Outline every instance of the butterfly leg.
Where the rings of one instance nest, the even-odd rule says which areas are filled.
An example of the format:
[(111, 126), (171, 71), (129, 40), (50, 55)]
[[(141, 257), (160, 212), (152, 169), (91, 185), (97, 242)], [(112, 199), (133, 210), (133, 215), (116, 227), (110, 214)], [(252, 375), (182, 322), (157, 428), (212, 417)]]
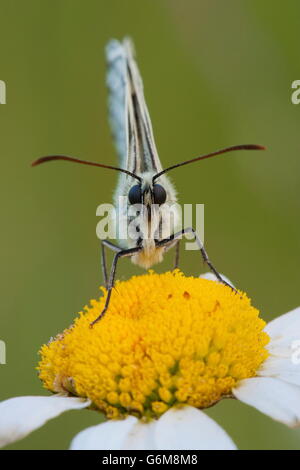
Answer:
[(176, 239), (181, 239), (183, 235), (187, 233), (191, 233), (195, 236), (196, 242), (201, 253), (204, 262), (208, 265), (210, 269), (215, 275), (220, 282), (229, 287), (236, 292), (237, 292), (227, 281), (223, 279), (210, 260), (202, 242), (197, 233), (192, 227), (187, 227), (176, 233), (171, 235), (169, 238), (158, 241), (156, 244), (157, 247), (172, 245)]
[(123, 250), (122, 249), (107, 240), (101, 240), (101, 264), (103, 279), (106, 288), (108, 288), (108, 283), (107, 266), (105, 250), (105, 246), (106, 247), (115, 252), (119, 252)]
[(108, 287), (108, 283), (107, 268), (105, 250), (105, 246), (102, 240), (101, 243), (101, 264), (103, 280), (106, 288)]
[(114, 284), (115, 277), (117, 265), (119, 259), (124, 257), (128, 257), (138, 252), (143, 248), (137, 247), (129, 249), (123, 250), (118, 247), (117, 246), (105, 241), (105, 245), (108, 246), (116, 252), (113, 260), (107, 287), (107, 295), (104, 308), (101, 313), (90, 325), (90, 328), (101, 319), (105, 314), (108, 308)]
[(176, 243), (175, 248), (175, 256), (174, 269), (177, 269), (179, 267), (179, 263), (180, 247), (180, 241), (179, 239)]

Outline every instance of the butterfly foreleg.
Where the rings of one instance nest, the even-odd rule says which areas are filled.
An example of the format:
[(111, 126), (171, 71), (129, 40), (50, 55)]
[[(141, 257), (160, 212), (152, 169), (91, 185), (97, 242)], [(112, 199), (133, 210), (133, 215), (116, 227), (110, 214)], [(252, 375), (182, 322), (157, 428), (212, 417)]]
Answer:
[(108, 288), (108, 283), (107, 264), (105, 251), (105, 247), (109, 248), (111, 250), (116, 253), (122, 251), (122, 249), (116, 245), (115, 245), (107, 240), (101, 240), (101, 264), (103, 279), (106, 288)]
[(114, 284), (115, 277), (117, 265), (119, 259), (124, 257), (128, 257), (138, 252), (143, 248), (137, 247), (129, 249), (123, 250), (115, 245), (105, 240), (101, 243), (106, 246), (115, 251), (115, 255), (113, 259), (109, 279), (107, 285), (107, 295), (104, 308), (101, 313), (90, 325), (91, 327), (101, 319), (105, 314), (108, 308)]
[[(196, 242), (201, 254), (203, 261), (207, 264), (210, 269), (215, 275), (217, 279), (225, 285), (229, 286), (231, 289), (236, 290), (224, 279), (223, 279), (221, 275), (214, 266), (210, 260), (202, 242), (197, 233), (192, 227), (187, 227), (174, 234), (172, 234), (169, 238), (158, 241), (156, 245), (158, 247), (166, 246), (174, 244), (174, 240), (178, 239), (179, 243), (183, 235), (190, 233), (194, 235)], [(176, 249), (177, 251), (177, 244)]]

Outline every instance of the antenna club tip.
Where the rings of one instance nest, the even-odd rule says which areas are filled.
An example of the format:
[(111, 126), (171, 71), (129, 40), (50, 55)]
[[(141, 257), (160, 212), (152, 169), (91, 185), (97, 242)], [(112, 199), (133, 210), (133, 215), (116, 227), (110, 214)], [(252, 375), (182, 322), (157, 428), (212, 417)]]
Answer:
[(245, 147), (251, 150), (265, 150), (268, 148), (262, 145), (252, 144), (249, 145), (248, 145)]
[(31, 163), (31, 167), (34, 167), (39, 165), (45, 161), (46, 161), (46, 158), (44, 157), (40, 157), (42, 158), (39, 158), (35, 160)]
[(60, 159), (60, 157), (54, 156), (43, 156), (45, 157), (41, 157), (35, 160), (31, 163), (31, 167), (34, 167), (39, 165), (45, 162), (53, 160)]

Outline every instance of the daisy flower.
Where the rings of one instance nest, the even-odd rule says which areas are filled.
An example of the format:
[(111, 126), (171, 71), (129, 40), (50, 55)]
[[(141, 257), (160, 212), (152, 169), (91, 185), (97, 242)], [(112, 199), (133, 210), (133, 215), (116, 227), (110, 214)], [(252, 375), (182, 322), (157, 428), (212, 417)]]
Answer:
[(235, 449), (235, 444), (223, 429), (202, 411), (225, 398), (235, 398), (290, 426), (297, 426), (300, 421), (300, 361), (293, 361), (293, 344), (300, 339), (300, 308), (281, 316), (266, 325), (245, 293), (234, 291), (220, 283), (206, 278), (185, 277), (179, 270), (159, 275), (152, 272), (117, 284), (111, 300), (109, 310), (103, 319), (90, 328), (90, 324), (103, 309), (105, 295), (98, 300), (93, 300), (75, 320), (73, 325), (41, 348), (41, 359), (38, 366), (39, 376), (45, 387), (55, 395), (50, 396), (13, 398), (0, 403), (0, 444), (3, 446), (22, 438), (66, 410), (88, 408), (103, 413), (108, 420), (80, 432), (72, 441), (70, 449), (105, 449), (116, 450), (127, 449), (162, 450)]

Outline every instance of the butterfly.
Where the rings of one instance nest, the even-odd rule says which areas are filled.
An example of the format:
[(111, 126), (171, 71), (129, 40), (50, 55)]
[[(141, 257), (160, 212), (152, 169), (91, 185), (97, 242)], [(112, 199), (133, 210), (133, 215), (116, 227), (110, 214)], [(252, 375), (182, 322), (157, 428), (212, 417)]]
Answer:
[[(162, 260), (165, 252), (171, 248), (176, 248), (175, 263), (177, 268), (179, 260), (179, 243), (183, 236), (189, 233), (194, 236), (202, 258), (219, 281), (233, 289), (219, 273), (210, 260), (202, 242), (193, 227), (177, 228), (181, 223), (175, 187), (167, 176), (168, 172), (182, 166), (229, 152), (241, 150), (265, 150), (264, 146), (249, 144), (232, 146), (163, 168), (156, 148), (151, 121), (144, 95), (142, 79), (136, 62), (133, 44), (130, 39), (126, 38), (121, 42), (111, 39), (106, 48), (106, 54), (108, 70), (107, 77), (107, 84), (109, 92), (109, 119), (113, 136), (119, 159), (119, 167), (83, 160), (65, 155), (53, 155), (40, 158), (32, 163), (33, 167), (56, 159), (118, 171), (120, 175), (114, 197), (116, 212), (115, 222), (118, 226), (118, 233), (127, 233), (127, 237), (119, 237), (116, 244), (106, 239), (101, 240), (101, 255), (103, 276), (107, 291), (104, 309), (91, 325), (92, 326), (104, 316), (108, 308), (114, 284), (118, 259), (128, 257), (136, 264), (147, 269)], [(106, 247), (114, 252), (114, 256), (109, 275), (108, 275), (105, 251)], [(118, 204), (121, 197), (126, 201), (125, 205)], [(137, 208), (134, 213), (131, 208)], [(127, 229), (133, 225), (133, 230)]]

